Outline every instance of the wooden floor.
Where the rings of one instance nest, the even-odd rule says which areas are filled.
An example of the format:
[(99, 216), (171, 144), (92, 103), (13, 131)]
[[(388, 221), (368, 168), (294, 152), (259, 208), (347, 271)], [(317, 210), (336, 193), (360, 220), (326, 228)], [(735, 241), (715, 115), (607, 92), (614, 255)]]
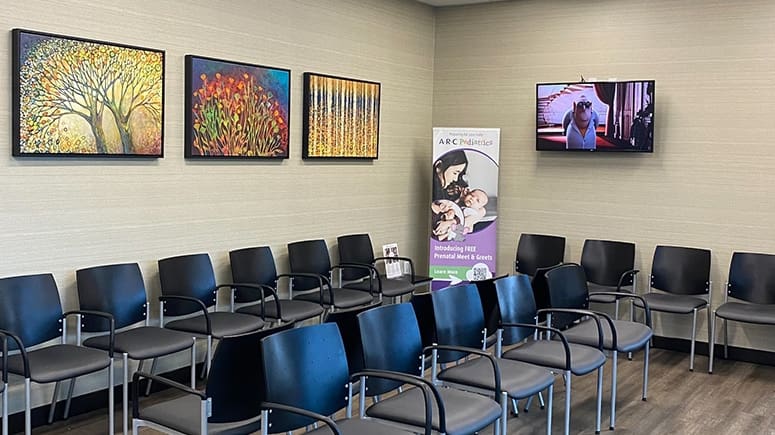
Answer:
[[(620, 357), (616, 434), (775, 434), (775, 367), (717, 360), (714, 375), (707, 374), (707, 357), (697, 356), (694, 373), (688, 371), (688, 355), (653, 348), (650, 369), (648, 402), (641, 401), (642, 353), (636, 354), (632, 362)], [(573, 378), (572, 434), (593, 434), (595, 417), (595, 374)], [(34, 430), (34, 434), (67, 434), (72, 435), (105, 434), (106, 419), (104, 411), (76, 417)], [(510, 418), (508, 424), (509, 434), (545, 434), (545, 414), (535, 403), (530, 411)], [(559, 378), (555, 388), (554, 409), (554, 433), (562, 433), (564, 389)], [(603, 420), (601, 427), (603, 433), (615, 433), (608, 430), (610, 382), (610, 368), (607, 364), (604, 385)], [(170, 393), (162, 392), (157, 397), (169, 397)], [(146, 429), (143, 434), (149, 435), (157, 433)], [(488, 429), (483, 434), (493, 433)]]

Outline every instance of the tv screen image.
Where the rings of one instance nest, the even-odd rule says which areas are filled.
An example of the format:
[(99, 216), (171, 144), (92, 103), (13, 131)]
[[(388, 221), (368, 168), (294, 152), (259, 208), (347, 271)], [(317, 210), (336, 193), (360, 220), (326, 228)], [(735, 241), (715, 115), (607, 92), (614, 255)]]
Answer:
[(654, 80), (639, 81), (571, 82), (565, 83), (541, 83), (536, 85), (536, 149), (540, 151), (646, 152), (653, 152), (654, 112)]

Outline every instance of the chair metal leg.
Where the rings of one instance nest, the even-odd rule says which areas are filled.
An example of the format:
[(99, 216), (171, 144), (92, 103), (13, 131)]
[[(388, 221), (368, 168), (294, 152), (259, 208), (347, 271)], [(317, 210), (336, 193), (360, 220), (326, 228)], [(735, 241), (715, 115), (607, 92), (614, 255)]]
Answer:
[(565, 372), (564, 378), (565, 380), (565, 414), (564, 421), (565, 425), (564, 432), (565, 435), (569, 435), (570, 422), (571, 406), (571, 373), (569, 370)]
[(55, 385), (49, 412), (48, 420), (48, 424), (52, 424), (54, 419), (54, 415), (56, 407), (57, 399), (60, 391), (61, 381), (56, 381)]
[(513, 398), (511, 399), (512, 405), (512, 409), (515, 416), (519, 417), (518, 400)]
[(728, 360), (728, 320), (724, 319), (723, 321), (724, 335), (724, 358)]
[(74, 391), (77, 378), (72, 378), (70, 381), (67, 398), (66, 399), (64, 412), (63, 417), (65, 420), (69, 418), (69, 414), (71, 406), (72, 398), (74, 394)]
[(115, 409), (114, 386), (114, 362), (111, 357), (108, 369), (108, 408), (108, 413), (109, 435), (114, 435), (115, 429)]
[(537, 396), (538, 396), (539, 401), (540, 409), (545, 409), (546, 404), (545, 404), (542, 392), (538, 392)]
[(501, 428), (501, 435), (508, 435), (507, 429), (508, 411), (508, 406), (509, 400), (508, 393), (504, 391), (501, 395), (501, 404), (502, 410), (501, 421), (502, 419)]
[(123, 374), (122, 391), (122, 398), (123, 402), (122, 409), (123, 414), (122, 415), (122, 426), (123, 434), (126, 435), (128, 431), (128, 394), (129, 384), (128, 379), (129, 375), (128, 358), (128, 354), (123, 352), (122, 357)]
[(697, 313), (696, 307), (693, 311), (692, 330), (691, 334), (692, 334), (691, 338), (690, 355), (690, 365), (689, 370), (692, 371), (694, 370), (694, 363), (695, 347), (696, 335)]
[(4, 387), (1, 395), (2, 405), (2, 409), (0, 418), (2, 418), (2, 435), (8, 435), (8, 409), (7, 405), (8, 401), (8, 384), (4, 382), (3, 387)]
[[(151, 391), (152, 384), (152, 380), (148, 378), (145, 393), (146, 397), (150, 395)], [(152, 361), (150, 372), (150, 374), (154, 374), (157, 364), (157, 362), (158, 358), (153, 358)], [(139, 372), (140, 368), (138, 368)], [(141, 364), (142, 366), (142, 361)]]
[(212, 351), (212, 336), (208, 336), (207, 339), (207, 351), (205, 369), (205, 376), (202, 376), (202, 378), (205, 378), (208, 373), (209, 375), (210, 367), (211, 369)]
[(643, 375), (642, 396), (642, 400), (647, 401), (648, 376), (650, 346), (647, 343), (644, 347), (644, 362)]
[(618, 320), (619, 318), (619, 299), (615, 299), (615, 312), (614, 319)]
[(596, 422), (596, 426), (595, 433), (600, 435), (600, 430), (602, 414), (602, 404), (603, 382), (603, 366), (601, 365), (597, 370), (597, 395)]
[(528, 398), (523, 409), (524, 412), (527, 413), (529, 412), (529, 409), (532, 404), (533, 396), (529, 397)]
[(614, 349), (612, 352), (612, 364), (611, 387), (611, 399), (610, 422), (609, 429), (614, 431), (615, 425), (616, 404), (617, 386), (617, 376), (618, 354), (617, 350)]
[(547, 401), (547, 435), (551, 435), (552, 429), (553, 394), (553, 384), (548, 387), (547, 396), (548, 394)]
[(194, 336), (193, 340), (193, 344), (191, 350), (191, 358), (190, 379), (190, 385), (192, 389), (196, 389), (196, 339)]
[(25, 435), (31, 435), (31, 415), (30, 382), (31, 382), (30, 378), (25, 378)]
[(708, 373), (711, 374), (713, 373), (714, 360), (715, 354), (715, 348), (716, 326), (716, 317), (714, 312), (713, 320), (709, 326), (711, 330), (711, 341), (709, 344), (709, 354)]
[(266, 435), (268, 434), (269, 422), (269, 411), (265, 410), (261, 410), (261, 435)]

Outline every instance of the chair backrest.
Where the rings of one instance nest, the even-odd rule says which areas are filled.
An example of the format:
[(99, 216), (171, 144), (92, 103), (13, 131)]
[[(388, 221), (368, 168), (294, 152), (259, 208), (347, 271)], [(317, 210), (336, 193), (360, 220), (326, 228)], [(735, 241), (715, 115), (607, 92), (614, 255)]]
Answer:
[[(324, 415), (330, 415), (346, 406), (349, 375), (344, 346), (337, 326), (331, 322), (284, 331), (265, 338), (261, 341), (261, 348), (264, 372), (268, 374), (266, 381), (266, 401), (298, 407)], [(314, 423), (313, 419), (276, 410), (271, 413), (271, 421), (273, 433), (290, 431)]]
[[(159, 273), (161, 285), (161, 295), (168, 295), (188, 296), (197, 298), (207, 307), (213, 306), (216, 302), (216, 296), (215, 292), (216, 283), (212, 265), (209, 255), (205, 253), (164, 258), (158, 261)], [(201, 310), (191, 302), (173, 301), (167, 301), (165, 305), (165, 314), (173, 316), (187, 314)]]
[[(58, 321), (63, 313), (56, 283), (52, 274), (38, 274), (32, 275), (8, 277), (0, 279), (0, 328), (15, 333), (22, 341), (25, 347), (33, 346), (60, 336), (61, 325)], [(8, 340), (8, 350), (14, 350), (18, 348), (14, 340)]]
[[(366, 369), (370, 369), (394, 371), (414, 375), (420, 375), (420, 358), (423, 347), (421, 340), (419, 327), (411, 304), (403, 303), (383, 306), (363, 312), (358, 317), (361, 339), (363, 346), (364, 364)], [(398, 387), (400, 382), (389, 381), (369, 378), (367, 395), (372, 396), (386, 393)]]
[(410, 302), (413, 308), (420, 332), (421, 336), (422, 347), (427, 347), (437, 342), (437, 336), (435, 326), (435, 322), (432, 301), (432, 291), (425, 293), (413, 293)]
[[(588, 281), (605, 286), (616, 286), (623, 273), (628, 271), (634, 269), (635, 249), (635, 243), (616, 241), (587, 239), (584, 243), (581, 256), (581, 262), (587, 277)], [(623, 285), (632, 285), (632, 275), (628, 275)]]
[(685, 295), (705, 294), (709, 293), (710, 279), (711, 251), (706, 249), (670, 246), (657, 246), (654, 253), (651, 276), (651, 287), (670, 293)]
[(260, 404), (264, 400), (266, 376), (262, 365), (261, 340), (265, 337), (293, 328), (294, 323), (287, 323), (280, 326), (239, 335), (225, 337), (220, 340), (213, 357), (211, 369), (208, 375), (206, 387), (206, 396), (212, 400), (212, 414), (208, 420), (212, 423), (222, 423), (239, 421), (249, 419), (259, 415), (261, 411)]
[[(330, 277), (331, 264), (327, 246), (325, 240), (319, 239), (289, 243), (287, 246), (289, 257), (290, 273), (312, 273)], [(303, 291), (319, 287), (319, 280), (311, 278), (293, 277), (293, 289)]]
[[(372, 264), (375, 258), (372, 243), (368, 234), (354, 234), (341, 236), (337, 237), (339, 257), (341, 263), (353, 263)], [(368, 272), (363, 269), (346, 268), (342, 270), (342, 279), (347, 280), (355, 280), (368, 276)]]
[(515, 267), (515, 271), (526, 275), (533, 276), (537, 268), (550, 267), (564, 262), (565, 244), (565, 237), (549, 235), (531, 234), (521, 234), (519, 239), (516, 256)]
[[(276, 288), (277, 272), (275, 262), (271, 249), (267, 246), (260, 247), (252, 247), (229, 251), (232, 282), (237, 283), (247, 283), (265, 285)], [(255, 291), (245, 291), (237, 287), (235, 293), (235, 301), (240, 303), (245, 302), (251, 302), (261, 299)], [(271, 292), (265, 291), (265, 296), (269, 296)]]
[[(485, 327), (484, 316), (476, 284), (461, 284), (448, 287), (432, 292), (432, 300), (438, 343), (444, 345), (454, 345), (482, 349), (483, 333)], [(467, 355), (460, 352), (438, 351), (438, 363), (445, 363), (455, 361)]]
[(495, 288), (494, 281), (505, 276), (505, 275), (472, 282), (476, 285), (482, 305), (488, 336), (494, 334), (498, 328), (500, 321), (500, 315)]
[[(571, 263), (567, 263), (560, 266), (553, 268), (546, 273), (546, 277), (550, 296), (550, 308), (558, 308), (589, 309), (589, 295), (587, 285), (587, 279), (583, 267), (577, 264)], [(560, 313), (552, 313), (552, 326), (561, 329), (569, 326), (580, 317), (579, 315)]]
[[(520, 323), (535, 324), (536, 306), (529, 278), (525, 275), (511, 275), (499, 279), (495, 281), (495, 285), (501, 317), (503, 323)], [(534, 330), (527, 328), (505, 328), (503, 336), (503, 345), (510, 345), (521, 341), (528, 337), (533, 335)]]
[[(94, 310), (109, 313), (113, 315), (117, 329), (145, 320), (147, 315), (147, 296), (142, 273), (137, 263), (128, 263), (99, 266), (81, 269), (76, 271), (77, 286), (80, 308), (86, 310)], [(85, 316), (82, 323), (84, 330), (92, 332), (109, 330), (109, 322), (105, 319), (95, 316)]]
[(775, 255), (770, 254), (734, 252), (732, 258), (729, 271), (728, 288), (728, 295), (734, 298), (758, 304), (775, 304)]
[(358, 315), (363, 312), (381, 305), (381, 301), (377, 303), (346, 310), (341, 310), (330, 312), (326, 315), (325, 323), (334, 323), (338, 326), (345, 348), (349, 370), (351, 374), (360, 371), (364, 368), (363, 355), (363, 350), (358, 322)]

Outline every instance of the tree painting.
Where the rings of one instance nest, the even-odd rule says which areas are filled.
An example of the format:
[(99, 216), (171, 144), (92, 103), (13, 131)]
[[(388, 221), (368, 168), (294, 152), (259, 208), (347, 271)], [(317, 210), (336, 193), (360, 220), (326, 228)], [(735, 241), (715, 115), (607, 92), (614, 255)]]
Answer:
[(187, 56), (187, 138), (186, 157), (243, 158), (287, 158), (289, 154), (290, 70), (191, 56)]
[(305, 73), (304, 148), (304, 157), (330, 158), (334, 157), (353, 158), (369, 158), (374, 159), (378, 157), (379, 116), (380, 100), (380, 83), (346, 79), (309, 73)]
[(17, 155), (34, 154), (63, 154), (160, 156), (162, 147), (164, 52), (24, 31), (16, 29), (14, 33), (14, 59), (19, 65), (14, 70), (17, 97), (15, 110), (17, 124), (15, 145), (18, 149)]

